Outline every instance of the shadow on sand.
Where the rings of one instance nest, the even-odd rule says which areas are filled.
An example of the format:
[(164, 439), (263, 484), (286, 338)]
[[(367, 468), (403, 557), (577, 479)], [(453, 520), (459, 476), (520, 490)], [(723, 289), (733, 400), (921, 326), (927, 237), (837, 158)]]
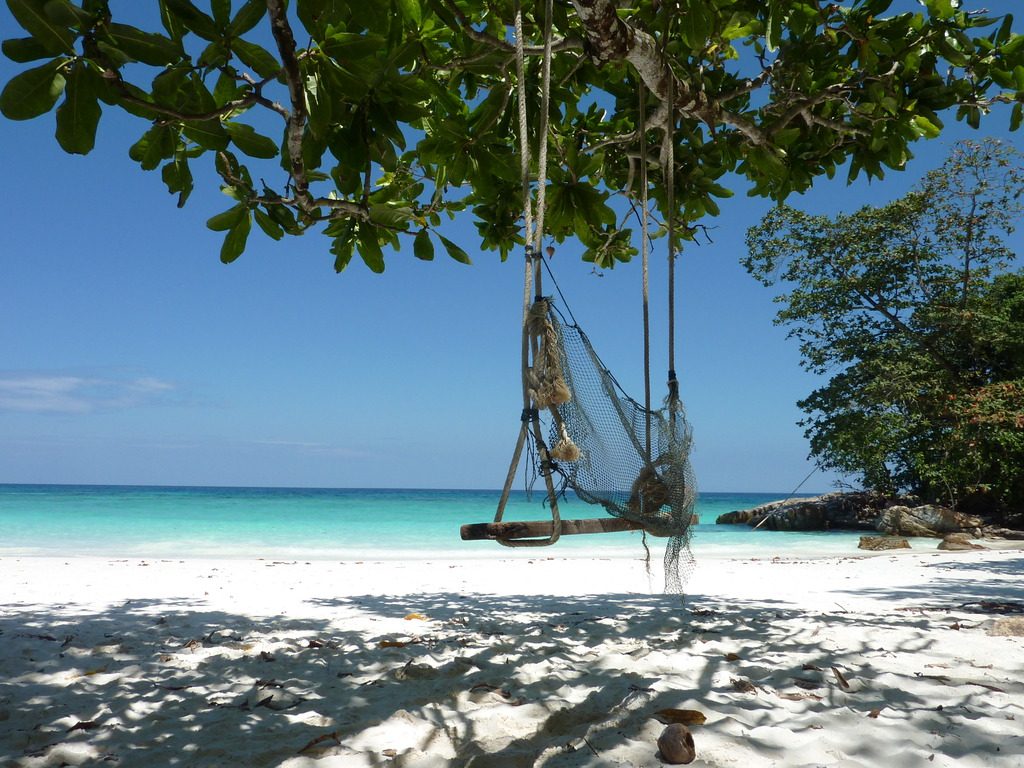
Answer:
[(969, 680), (953, 678), (960, 662), (942, 637), (954, 622), (984, 638), (982, 618), (957, 606), (981, 598), (1024, 599), (1024, 585), (1011, 563), (964, 563), (935, 565), (956, 573), (977, 569), (977, 580), (937, 578), (919, 590), (902, 590), (888, 597), (920, 600), (920, 610), (867, 615), (843, 611), (810, 614), (785, 601), (729, 602), (693, 595), (684, 608), (677, 598), (634, 594), (551, 597), (441, 593), (330, 598), (311, 601), (321, 619), (246, 616), (206, 610), (195, 599), (135, 600), (97, 614), (72, 604), (47, 609), (17, 604), (0, 607), (0, 765), (13, 766), (108, 763), (125, 766), (562, 766), (661, 765), (654, 742), (663, 725), (651, 716), (666, 708), (697, 709), (707, 715), (707, 724), (694, 727), (701, 764), (714, 765), (715, 754), (753, 765), (809, 765), (825, 748), (842, 766), (887, 766), (894, 737), (871, 738), (872, 729), (899, 728), (907, 765), (932, 766), (928, 754), (993, 767), (1024, 751), (1024, 738), (997, 739), (1009, 717), (1024, 723), (1024, 686), (1008, 670), (1020, 660), (1004, 659)]

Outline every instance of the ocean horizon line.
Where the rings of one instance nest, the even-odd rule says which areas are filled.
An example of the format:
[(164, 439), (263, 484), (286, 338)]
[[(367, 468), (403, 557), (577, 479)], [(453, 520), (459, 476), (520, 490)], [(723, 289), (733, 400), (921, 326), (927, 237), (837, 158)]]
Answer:
[[(142, 489), (221, 490), (314, 491), (333, 492), (337, 491), (370, 492), (392, 491), (397, 492), (439, 492), (500, 493), (500, 488), (467, 487), (385, 486), (250, 485), (224, 485), (173, 483), (29, 482), (0, 482), (0, 488), (46, 488), (119, 488)], [(768, 496), (777, 496), (781, 498), (813, 497), (838, 491), (837, 489), (805, 491), (753, 490), (701, 490), (697, 494)], [(512, 493), (525, 493), (523, 488), (513, 488)], [(535, 495), (542, 496), (544, 491), (534, 490)]]

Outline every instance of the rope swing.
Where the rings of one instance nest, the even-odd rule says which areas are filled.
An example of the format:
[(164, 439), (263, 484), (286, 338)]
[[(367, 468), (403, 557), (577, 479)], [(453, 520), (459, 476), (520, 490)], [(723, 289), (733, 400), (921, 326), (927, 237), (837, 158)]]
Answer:
[[(669, 108), (670, 122), (662, 148), (661, 171), (668, 188), (669, 278), (669, 356), (668, 393), (663, 408), (652, 409), (650, 375), (649, 179), (645, 87), (639, 86), (637, 123), (640, 141), (640, 172), (639, 215), (641, 232), (644, 369), (644, 401), (641, 405), (625, 394), (570, 313), (568, 322), (542, 290), (543, 271), (548, 268), (542, 253), (544, 223), (551, 66), (553, 0), (546, 0), (537, 149), (536, 196), (532, 186), (522, 9), (516, 4), (514, 26), (525, 251), (521, 357), (523, 406), (518, 437), (493, 522), (462, 526), (462, 539), (491, 539), (510, 547), (549, 546), (563, 535), (631, 530), (669, 538), (665, 558), (666, 592), (682, 592), (681, 566), (686, 571), (691, 563), (688, 542), (696, 491), (689, 459), (691, 432), (679, 399), (674, 356), (674, 167), (673, 154), (674, 112), (670, 88)], [(543, 478), (551, 520), (510, 522), (502, 520), (524, 450), (530, 454), (533, 478)], [(558, 503), (568, 489), (586, 503), (600, 505), (611, 517), (577, 520), (562, 519)]]

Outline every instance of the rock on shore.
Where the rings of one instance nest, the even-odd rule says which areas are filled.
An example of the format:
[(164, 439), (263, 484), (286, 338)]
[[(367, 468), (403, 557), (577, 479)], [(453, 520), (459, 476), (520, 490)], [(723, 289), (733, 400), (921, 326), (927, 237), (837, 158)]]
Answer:
[(750, 509), (730, 512), (717, 517), (716, 524), (744, 524), (763, 527), (771, 530), (794, 531), (823, 530), (834, 528), (861, 530), (876, 530), (875, 524), (881, 511), (887, 506), (898, 501), (863, 492), (840, 493), (836, 492), (810, 498), (798, 498), (773, 502)]
[(896, 549), (909, 549), (910, 545), (906, 538), (890, 536), (861, 536), (858, 547), (860, 549), (875, 551), (880, 551)]
[(968, 531), (979, 533), (983, 524), (982, 519), (960, 513), (948, 508), (935, 505), (925, 505), (914, 507), (895, 505), (882, 510), (876, 523), (876, 530), (903, 536), (941, 537), (947, 534)]
[(979, 518), (936, 505), (921, 505), (913, 498), (894, 498), (866, 492), (836, 493), (773, 502), (751, 509), (730, 512), (717, 517), (716, 524), (743, 524), (781, 531), (810, 531), (836, 529), (876, 531), (889, 535), (940, 538), (950, 533), (968, 532), (979, 536), (984, 522)]

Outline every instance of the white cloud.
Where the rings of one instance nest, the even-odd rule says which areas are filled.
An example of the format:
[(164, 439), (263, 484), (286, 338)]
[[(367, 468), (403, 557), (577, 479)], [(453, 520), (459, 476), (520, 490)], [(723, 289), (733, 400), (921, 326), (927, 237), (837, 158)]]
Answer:
[(153, 377), (142, 377), (122, 379), (78, 376), (74, 375), (0, 374), (0, 411), (47, 413), (89, 413), (97, 411), (126, 409), (161, 401), (175, 389), (174, 385)]

